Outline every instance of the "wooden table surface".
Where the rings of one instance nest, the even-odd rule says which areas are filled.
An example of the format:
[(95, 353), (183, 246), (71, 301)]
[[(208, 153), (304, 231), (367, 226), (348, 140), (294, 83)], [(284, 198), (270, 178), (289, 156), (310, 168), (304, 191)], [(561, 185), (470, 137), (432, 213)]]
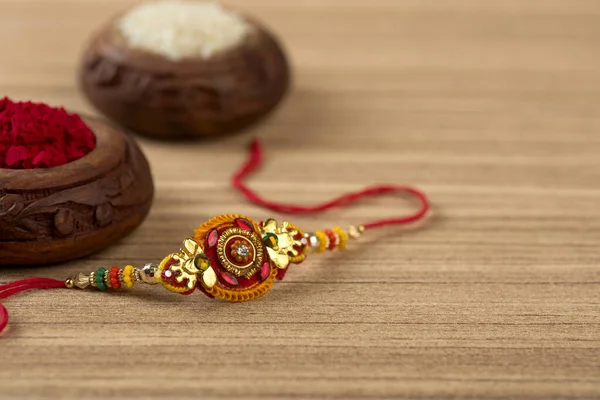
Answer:
[[(253, 135), (264, 140), (268, 163), (250, 184), (273, 199), (311, 204), (372, 183), (414, 184), (426, 191), (434, 203), (433, 217), (420, 229), (389, 229), (374, 233), (342, 255), (318, 258), (294, 269), (262, 300), (232, 306), (200, 296), (180, 297), (152, 287), (129, 293), (54, 291), (30, 293), (4, 301), (12, 315), (10, 330), (0, 340), (0, 397), (4, 399), (159, 398), (239, 399), (470, 398), (600, 398), (600, 120), (597, 107), (600, 102), (600, 3), (596, 0), (305, 0), (236, 0), (229, 3), (257, 15), (282, 36), (294, 65), (295, 81), (291, 94), (272, 118), (246, 133), (214, 142), (178, 145), (139, 139), (153, 167), (157, 196), (149, 218), (134, 234), (112, 248), (84, 260), (46, 268), (0, 269), (0, 282), (32, 276), (64, 277), (101, 266), (159, 260), (176, 249), (193, 228), (213, 215), (234, 212), (262, 218), (273, 214), (250, 205), (228, 186), (228, 179), (240, 162)], [(132, 2), (121, 0), (0, 0), (0, 90), (14, 99), (33, 99), (85, 113), (95, 113), (76, 88), (75, 67), (86, 37), (105, 20)], [(338, 223), (348, 224), (409, 212), (413, 206), (398, 197), (367, 201), (355, 207), (291, 220), (310, 230)]]

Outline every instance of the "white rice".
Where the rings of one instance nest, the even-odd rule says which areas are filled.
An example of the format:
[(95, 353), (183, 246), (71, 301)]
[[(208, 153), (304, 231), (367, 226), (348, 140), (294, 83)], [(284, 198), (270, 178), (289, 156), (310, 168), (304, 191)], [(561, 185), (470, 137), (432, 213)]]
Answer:
[(130, 46), (162, 55), (169, 59), (176, 61), (183, 58), (196, 57), (207, 59), (217, 53), (236, 46), (241, 43), (249, 31), (250, 26), (242, 17), (224, 8), (216, 2), (175, 0), (162, 0), (144, 3), (132, 9), (117, 22), (117, 26), (120, 32)]

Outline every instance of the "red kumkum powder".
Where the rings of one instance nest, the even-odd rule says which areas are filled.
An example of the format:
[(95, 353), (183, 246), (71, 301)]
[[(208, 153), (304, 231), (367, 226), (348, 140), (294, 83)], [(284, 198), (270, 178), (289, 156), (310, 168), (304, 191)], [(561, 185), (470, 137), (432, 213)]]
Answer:
[(28, 102), (14, 102), (7, 98), (0, 99), (0, 168), (18, 169), (48, 168), (63, 165), (81, 158), (93, 150), (96, 146), (96, 137), (77, 114), (69, 114), (62, 108), (54, 108), (44, 104)]

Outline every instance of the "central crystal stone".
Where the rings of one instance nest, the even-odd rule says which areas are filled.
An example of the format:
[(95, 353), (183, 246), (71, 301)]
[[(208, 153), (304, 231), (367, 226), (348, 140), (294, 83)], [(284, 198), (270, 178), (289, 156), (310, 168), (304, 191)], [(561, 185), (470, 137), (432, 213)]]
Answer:
[(242, 244), (237, 248), (237, 253), (239, 256), (244, 257), (248, 256), (250, 252), (250, 248), (246, 245)]

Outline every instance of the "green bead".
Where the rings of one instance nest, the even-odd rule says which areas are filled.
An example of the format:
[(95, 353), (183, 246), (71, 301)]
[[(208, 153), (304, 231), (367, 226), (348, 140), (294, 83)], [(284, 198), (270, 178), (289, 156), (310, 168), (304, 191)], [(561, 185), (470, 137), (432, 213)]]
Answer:
[(268, 232), (270, 233), (266, 233), (263, 237), (263, 241), (267, 247), (269, 247), (275, 249), (278, 247), (278, 238), (275, 234)]
[(106, 283), (105, 280), (106, 269), (101, 267), (99, 268), (98, 268), (95, 274), (95, 281), (97, 289), (101, 291), (106, 291), (107, 289)]
[(194, 262), (194, 264), (198, 270), (204, 271), (207, 270), (210, 266), (210, 261), (206, 255), (204, 254), (199, 254), (195, 257)]

